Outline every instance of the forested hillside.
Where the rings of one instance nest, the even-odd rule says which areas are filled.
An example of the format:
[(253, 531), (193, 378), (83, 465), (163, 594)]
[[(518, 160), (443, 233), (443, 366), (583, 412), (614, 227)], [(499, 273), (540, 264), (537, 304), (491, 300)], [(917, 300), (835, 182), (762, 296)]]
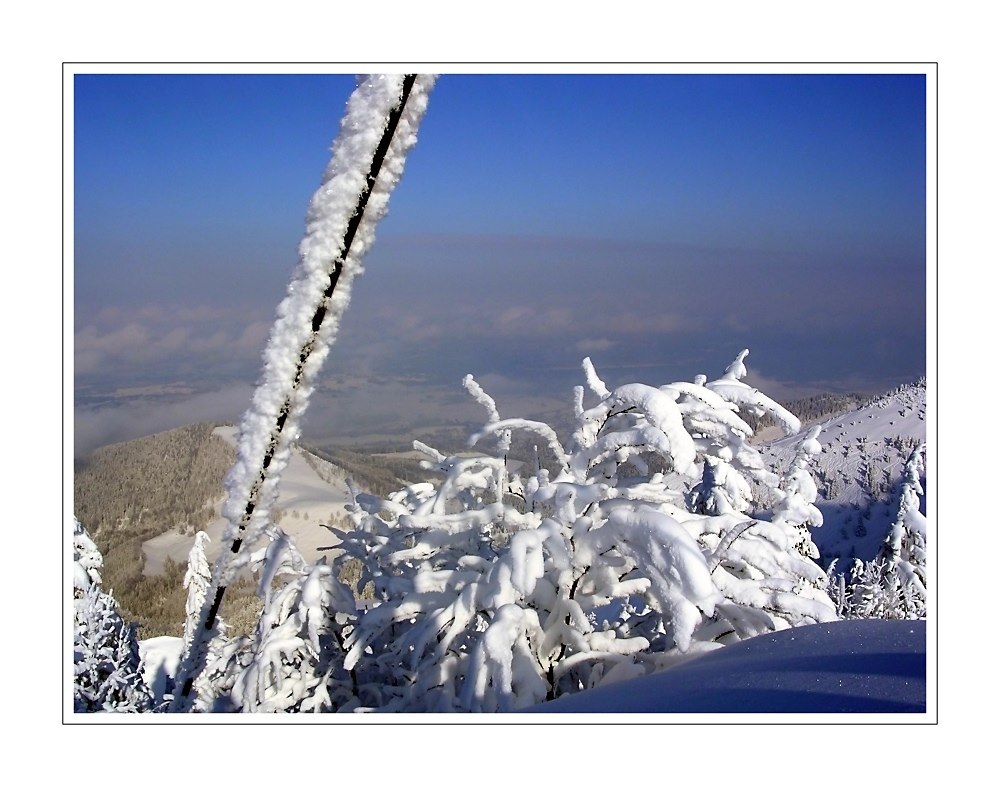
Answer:
[[(190, 534), (205, 526), (216, 515), (223, 491), (223, 480), (236, 455), (232, 445), (213, 434), (214, 424), (201, 423), (101, 448), (75, 467), (73, 508), (75, 516), (88, 529), (104, 558), (103, 586), (113, 591), (125, 619), (138, 625), (140, 636), (178, 635), (184, 616), (183, 564), (167, 560), (164, 571), (156, 576), (144, 575), (143, 543), (173, 528)], [(235, 612), (256, 601), (252, 585), (242, 583), (226, 607), (232, 619), (240, 617)]]
[(127, 529), (132, 532), (142, 529), (154, 534), (176, 527), (191, 532), (202, 527), (213, 517), (213, 506), (219, 499), (225, 474), (233, 464), (235, 453), (233, 447), (212, 433), (216, 424), (201, 423), (101, 448), (88, 458), (77, 463), (74, 481), (74, 513), (98, 537), (109, 531)]
[[(103, 586), (113, 591), (124, 619), (138, 625), (140, 638), (177, 634), (184, 618), (185, 593), (183, 583), (187, 555), (194, 533), (220, 521), (219, 511), (224, 494), (224, 480), (236, 457), (233, 443), (215, 423), (200, 423), (101, 448), (77, 464), (74, 482), (74, 515), (88, 529), (104, 559)], [(384, 495), (427, 476), (414, 455), (374, 454), (335, 448), (329, 452), (296, 448), (296, 453), (326, 484), (342, 485), (345, 474), (363, 491)], [(293, 499), (287, 511), (276, 507), (273, 517), (287, 529), (316, 531), (314, 538), (331, 545), (335, 540), (314, 512), (310, 523), (310, 503), (292, 478), (284, 479)], [(225, 616), (230, 625), (244, 634), (261, 608), (253, 582), (244, 577), (226, 596)], [(151, 570), (147, 563), (147, 551), (167, 537), (183, 545), (155, 562)], [(325, 490), (334, 508), (337, 504), (335, 487)], [(321, 495), (325, 489), (317, 487), (306, 494)], [(184, 535), (184, 539), (163, 535), (170, 533)], [(337, 516), (329, 522), (344, 523)]]
[(344, 473), (359, 487), (374, 494), (387, 495), (405, 485), (427, 479), (428, 473), (420, 468), (418, 456), (409, 453), (374, 453), (364, 450), (355, 450), (339, 447), (323, 449), (309, 447), (307, 451), (343, 469)]

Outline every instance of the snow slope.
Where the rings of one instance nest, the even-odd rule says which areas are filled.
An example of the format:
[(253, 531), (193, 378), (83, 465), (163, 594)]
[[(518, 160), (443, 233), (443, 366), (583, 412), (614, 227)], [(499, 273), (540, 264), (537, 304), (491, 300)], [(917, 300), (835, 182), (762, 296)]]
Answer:
[(758, 714), (787, 713), (832, 714), (926, 714), (928, 704), (926, 674), (926, 622), (922, 621), (853, 620), (799, 627), (753, 638), (698, 657), (663, 672), (567, 696), (529, 709), (526, 713), (628, 713), (635, 714), (664, 713)]
[[(344, 517), (349, 494), (342, 469), (296, 446), (282, 475), (278, 491), (277, 506), (284, 512), (279, 526), (293, 538), (296, 545), (310, 563), (317, 560), (338, 540), (321, 524), (329, 522), (330, 517)], [(170, 531), (143, 543), (143, 552), (146, 559), (144, 573), (152, 576), (161, 572), (167, 557), (185, 564), (195, 537)], [(216, 516), (206, 528), (212, 540), (206, 551), (209, 560), (214, 560), (218, 553), (226, 521), (221, 515), (221, 502), (216, 509)], [(235, 446), (235, 426), (219, 426), (213, 432)]]
[[(523, 713), (584, 714), (771, 714), (776, 713), (819, 714), (879, 714), (878, 721), (890, 720), (885, 715), (904, 714), (904, 720), (921, 720), (928, 711), (926, 668), (926, 622), (920, 621), (853, 620), (799, 627), (760, 636), (697, 657), (665, 671), (596, 688), (536, 706)], [(140, 642), (144, 678), (159, 702), (176, 669), (182, 639), (174, 637), (160, 637)]]
[[(902, 470), (913, 448), (927, 439), (926, 418), (926, 385), (919, 383), (901, 387), (854, 411), (821, 422), (820, 440), (823, 450), (812, 469), (821, 493), (817, 505), (824, 517), (824, 526), (812, 529), (812, 539), (821, 552), (821, 563), (825, 569), (834, 558), (839, 559), (838, 569), (847, 570), (851, 558), (873, 559), (889, 531), (898, 509)], [(766, 466), (779, 471), (788, 468), (802, 433), (758, 446)]]

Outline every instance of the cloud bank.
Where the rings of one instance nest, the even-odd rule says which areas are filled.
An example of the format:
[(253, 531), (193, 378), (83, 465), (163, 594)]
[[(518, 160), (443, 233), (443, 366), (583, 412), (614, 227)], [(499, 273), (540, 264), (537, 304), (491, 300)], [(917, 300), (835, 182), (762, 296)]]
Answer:
[[(323, 373), (323, 400), (305, 423), (316, 439), (409, 433), (420, 426), (462, 423), (479, 418), (474, 407), (459, 411), (466, 399), (459, 382), (466, 373), (499, 383), (499, 395), (510, 394), (510, 415), (536, 417), (570, 400), (583, 356), (590, 356), (612, 384), (638, 380), (655, 384), (720, 373), (744, 346), (752, 349), (748, 365), (770, 395), (788, 397), (825, 390), (881, 390), (925, 374), (925, 274), (919, 266), (892, 259), (846, 263), (835, 259), (571, 239), (391, 237), (375, 246)], [(236, 393), (251, 390), (274, 313), (257, 288), (234, 282), (226, 299), (193, 290), (184, 303), (112, 304), (78, 311), (73, 351), (76, 392), (76, 441), (80, 450), (174, 425), (218, 418), (237, 420), (243, 408)], [(180, 385), (162, 396), (127, 396), (120, 389)]]

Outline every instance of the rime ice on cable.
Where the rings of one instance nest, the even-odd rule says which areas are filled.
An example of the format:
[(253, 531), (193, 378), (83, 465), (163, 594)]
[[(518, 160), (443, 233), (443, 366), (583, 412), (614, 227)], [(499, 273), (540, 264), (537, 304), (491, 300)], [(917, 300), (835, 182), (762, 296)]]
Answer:
[(252, 546), (267, 529), (279, 479), (300, 434), (301, 423), (317, 374), (338, 331), (340, 319), (349, 302), (351, 283), (362, 270), (361, 259), (373, 243), (375, 226), (386, 212), (389, 196), (401, 176), (406, 155), (414, 144), (434, 76), (371, 75), (361, 78), (349, 101), (323, 180), (309, 206), (298, 268), (281, 304), (264, 353), (264, 368), (250, 407), (241, 421), (237, 445), (237, 460), (226, 481), (227, 498), (222, 511), (229, 522), (220, 557), (213, 573), (212, 609), (203, 610), (202, 625), (180, 670), (184, 685), (177, 709), (189, 708), (191, 680), (203, 665), (214, 614), (224, 590), (248, 561), (250, 550), (240, 548), (245, 540)]
[[(228, 542), (235, 538), (270, 443), (274, 427), (287, 401), (289, 405), (280, 440), (267, 469), (267, 476), (257, 492), (257, 503), (242, 538), (252, 543), (264, 531), (277, 490), (277, 481), (300, 434), (300, 424), (317, 374), (339, 330), (340, 319), (349, 302), (352, 282), (362, 270), (361, 259), (373, 243), (375, 226), (386, 212), (389, 197), (401, 175), (406, 154), (416, 141), (416, 130), (425, 110), (434, 77), (421, 76), (416, 79), (347, 254), (336, 287), (328, 298), (325, 293), (330, 283), (332, 261), (339, 259), (344, 251), (344, 241), (391, 109), (398, 102), (402, 85), (402, 76), (373, 75), (362, 79), (350, 99), (322, 183), (310, 202), (305, 236), (300, 245), (300, 263), (281, 305), (264, 354), (264, 369), (250, 407), (240, 426), (237, 461), (226, 482), (228, 497), (222, 512), (231, 525), (227, 533)], [(319, 330), (314, 334), (314, 322), (320, 308), (325, 308)], [(304, 348), (309, 347), (309, 354), (298, 370)]]

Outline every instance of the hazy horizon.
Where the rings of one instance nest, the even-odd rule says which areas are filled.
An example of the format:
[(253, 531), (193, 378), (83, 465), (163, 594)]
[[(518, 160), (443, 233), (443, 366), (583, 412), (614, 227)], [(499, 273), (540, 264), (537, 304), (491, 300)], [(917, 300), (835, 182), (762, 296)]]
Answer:
[[(471, 372), (496, 399), (502, 416), (540, 417), (571, 408), (573, 385), (581, 383), (580, 360), (589, 355), (609, 384), (637, 381), (660, 384), (701, 374), (715, 377), (746, 346), (752, 383), (779, 400), (828, 391), (880, 392), (926, 375), (925, 84), (923, 74), (902, 75), (628, 75), (443, 75), (432, 93), (426, 120), (353, 297), (305, 423), (305, 438), (314, 443), (476, 421), (481, 414), (460, 383)], [(342, 75), (76, 75), (74, 89), (74, 349), (74, 439), (77, 456), (104, 444), (203, 420), (239, 421), (258, 377), (261, 351), (295, 263), (307, 202), (318, 183), (354, 78)]]

